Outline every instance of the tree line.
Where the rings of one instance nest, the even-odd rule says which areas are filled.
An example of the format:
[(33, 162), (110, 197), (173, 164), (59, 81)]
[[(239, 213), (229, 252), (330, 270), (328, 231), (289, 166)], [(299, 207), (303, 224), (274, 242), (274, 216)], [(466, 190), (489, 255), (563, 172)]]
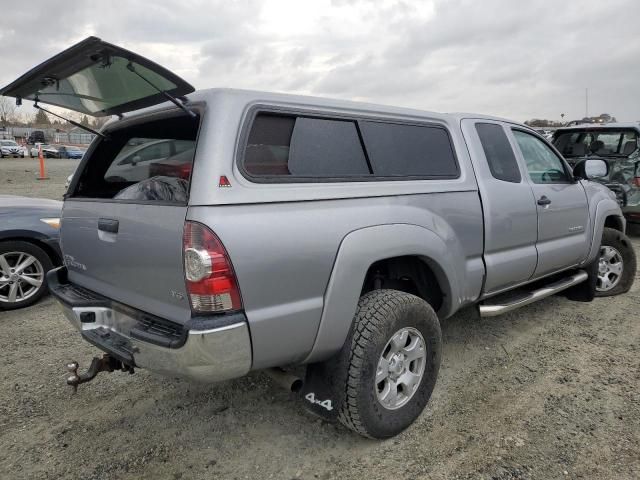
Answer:
[[(51, 118), (47, 113), (42, 110), (38, 110), (34, 113), (30, 113), (26, 111), (20, 111), (13, 100), (6, 97), (0, 97), (0, 126), (4, 127), (11, 126), (25, 127), (60, 128), (64, 128), (69, 125), (67, 122), (56, 118)], [(81, 124), (81, 125), (98, 129), (110, 118), (108, 117), (96, 117), (91, 119), (86, 115), (66, 111), (63, 115)]]

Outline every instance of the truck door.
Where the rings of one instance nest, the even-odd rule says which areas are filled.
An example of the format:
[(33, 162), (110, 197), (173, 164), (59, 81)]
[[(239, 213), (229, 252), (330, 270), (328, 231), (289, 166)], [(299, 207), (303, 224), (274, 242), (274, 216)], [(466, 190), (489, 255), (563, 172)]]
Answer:
[(574, 182), (568, 166), (559, 154), (545, 141), (536, 135), (523, 129), (511, 128), (512, 132), (522, 164), (527, 170), (527, 179), (533, 191), (537, 213), (538, 236), (536, 246), (538, 254), (538, 260), (534, 275), (537, 278), (578, 264), (586, 257), (590, 244), (590, 223), (586, 193), (580, 182)]
[(537, 257), (536, 245), (537, 235), (537, 213), (532, 188), (526, 178), (526, 172), (523, 167), (517, 160), (508, 136), (508, 126), (500, 122), (489, 120), (464, 119), (461, 124), (478, 182), (484, 215), (484, 257), (486, 268), (484, 295), (495, 293), (530, 279), (536, 269)]

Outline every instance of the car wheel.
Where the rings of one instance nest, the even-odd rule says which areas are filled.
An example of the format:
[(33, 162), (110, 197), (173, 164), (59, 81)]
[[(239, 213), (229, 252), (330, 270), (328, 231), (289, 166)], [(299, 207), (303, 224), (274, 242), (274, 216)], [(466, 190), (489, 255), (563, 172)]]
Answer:
[(605, 228), (603, 234), (598, 263), (598, 274), (596, 285), (596, 296), (600, 297), (617, 295), (628, 292), (633, 284), (636, 273), (636, 258), (634, 249), (628, 237), (621, 232), (617, 230), (609, 228)]
[(9, 310), (29, 306), (36, 302), (47, 292), (46, 273), (53, 267), (52, 262), (46, 252), (39, 247), (31, 243), (23, 241), (7, 241), (0, 243), (0, 309)]
[(438, 318), (429, 304), (417, 296), (395, 290), (375, 290), (364, 295), (360, 300), (350, 334), (341, 353), (348, 355), (345, 395), (338, 417), (342, 424), (363, 436), (380, 439), (395, 436), (413, 423), (426, 406), (436, 383), (441, 357), (441, 332)]

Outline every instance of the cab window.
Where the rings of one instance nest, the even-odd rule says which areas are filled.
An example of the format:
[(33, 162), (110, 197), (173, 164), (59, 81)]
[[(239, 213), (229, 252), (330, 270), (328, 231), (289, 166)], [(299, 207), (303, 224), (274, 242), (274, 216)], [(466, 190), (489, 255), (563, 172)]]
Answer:
[(513, 130), (513, 133), (526, 164), (529, 175), (532, 181), (537, 184), (558, 183), (569, 183), (570, 179), (565, 169), (564, 163), (549, 146), (535, 136), (520, 130)]

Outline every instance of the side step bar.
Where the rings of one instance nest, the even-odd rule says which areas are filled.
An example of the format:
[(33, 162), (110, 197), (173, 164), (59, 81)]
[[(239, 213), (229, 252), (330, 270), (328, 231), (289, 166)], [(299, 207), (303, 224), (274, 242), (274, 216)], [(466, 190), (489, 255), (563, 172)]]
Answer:
[(503, 314), (532, 303), (562, 291), (587, 280), (588, 276), (587, 272), (580, 271), (570, 276), (554, 282), (536, 290), (534, 290), (525, 295), (511, 301), (500, 304), (484, 304), (479, 306), (479, 310), (481, 317), (488, 317), (497, 316)]

